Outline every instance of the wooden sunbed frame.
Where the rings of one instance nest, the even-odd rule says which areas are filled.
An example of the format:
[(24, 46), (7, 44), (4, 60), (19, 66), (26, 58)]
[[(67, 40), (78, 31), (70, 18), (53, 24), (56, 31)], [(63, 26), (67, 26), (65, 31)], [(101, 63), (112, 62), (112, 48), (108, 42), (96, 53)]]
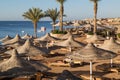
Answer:
[(57, 66), (66, 67), (70, 67), (71, 66), (70, 63), (64, 63), (52, 62), (54, 63), (49, 63), (49, 66)]

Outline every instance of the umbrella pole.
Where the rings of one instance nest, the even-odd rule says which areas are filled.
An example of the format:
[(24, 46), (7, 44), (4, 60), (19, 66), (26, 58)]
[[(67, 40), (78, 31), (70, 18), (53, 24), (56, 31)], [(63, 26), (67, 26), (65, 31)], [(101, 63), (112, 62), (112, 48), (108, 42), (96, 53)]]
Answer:
[(28, 61), (30, 61), (30, 56), (27, 57)]
[(49, 47), (48, 46), (48, 42), (47, 42), (46, 46), (47, 50)]
[(90, 80), (92, 80), (92, 61), (90, 61)]
[(111, 68), (113, 66), (112, 63), (113, 65), (113, 60), (111, 58), (110, 62), (111, 64)]
[(69, 50), (71, 53), (72, 51), (72, 49), (70, 45)]

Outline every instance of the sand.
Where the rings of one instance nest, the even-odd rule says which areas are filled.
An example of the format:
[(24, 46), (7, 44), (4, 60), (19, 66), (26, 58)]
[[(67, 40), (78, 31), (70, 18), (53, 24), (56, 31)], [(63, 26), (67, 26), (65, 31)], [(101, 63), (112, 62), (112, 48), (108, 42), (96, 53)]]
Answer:
[[(60, 56), (58, 56), (50, 58), (46, 58), (47, 63), (45, 63), (47, 66), (51, 68), (52, 69), (48, 72), (56, 74), (56, 75), (52, 77), (54, 79), (52, 80), (56, 79), (57, 76), (60, 76), (58, 75), (64, 71), (62, 70), (68, 70), (73, 73), (73, 75), (77, 76), (78, 77), (83, 77), (87, 76), (88, 79), (89, 77), (89, 72), (90, 74), (89, 70), (90, 72), (89, 63), (90, 62), (86, 62), (82, 65), (78, 65), (74, 67), (65, 67), (61, 66), (63, 67), (59, 66), (50, 66), (49, 64), (51, 63), (60, 60), (58, 61), (62, 61), (65, 57), (64, 55)], [(98, 78), (102, 78), (100, 77), (105, 78), (103, 77), (107, 78), (111, 78), (110, 79), (114, 78), (120, 80), (120, 75), (116, 72), (105, 72), (101, 71), (103, 72), (99, 71), (98, 70), (97, 72), (95, 67), (98, 65), (105, 63), (110, 63), (110, 60), (96, 60), (98, 61), (94, 61), (93, 64), (93, 77)], [(83, 41), (85, 38), (85, 36), (81, 37), (74, 39), (78, 41)], [(62, 54), (68, 54), (66, 53), (68, 52), (63, 53), (65, 52), (60, 49), (58, 49), (57, 52), (62, 52)]]
[[(43, 78), (43, 80), (52, 80), (56, 80), (57, 76), (60, 76), (58, 75), (64, 71), (62, 70), (68, 70), (73, 73), (73, 75), (77, 76), (78, 77), (84, 77), (86, 76), (89, 80), (89, 73), (90, 69), (89, 66), (89, 62), (84, 62), (84, 64), (82, 65), (77, 65), (73, 67), (54, 66), (52, 66), (48, 65), (53, 62), (59, 61), (63, 61), (65, 57), (66, 54), (69, 53), (70, 53), (66, 48), (63, 48), (55, 50), (52, 52), (57, 53), (56, 55), (52, 54), (55, 56), (47, 58), (42, 58), (40, 61), (44, 64), (51, 68), (52, 69), (48, 71), (48, 74), (44, 74), (49, 76), (47, 77), (47, 78)], [(119, 74), (116, 72), (108, 72), (96, 71), (96, 68), (94, 68), (98, 65), (105, 63), (110, 63), (110, 60), (95, 60), (97, 61), (93, 61), (93, 77), (98, 78), (104, 77), (112, 79), (113, 78), (120, 80), (120, 74)], [(75, 40), (82, 42), (83, 42), (86, 37), (87, 36), (83, 36), (75, 38)], [(37, 57), (33, 59), (39, 60), (37, 58)], [(49, 79), (48, 78), (49, 77)]]

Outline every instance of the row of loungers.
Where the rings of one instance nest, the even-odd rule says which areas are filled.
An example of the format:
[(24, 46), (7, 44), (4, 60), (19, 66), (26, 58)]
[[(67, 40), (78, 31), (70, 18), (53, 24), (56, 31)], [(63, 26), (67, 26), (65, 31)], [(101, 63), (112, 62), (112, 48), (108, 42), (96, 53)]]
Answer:
[(83, 63), (79, 61), (75, 61), (71, 63), (60, 61), (55, 62), (49, 63), (49, 66), (59, 66), (63, 67), (61, 66), (66, 67), (74, 67), (74, 65), (82, 65)]

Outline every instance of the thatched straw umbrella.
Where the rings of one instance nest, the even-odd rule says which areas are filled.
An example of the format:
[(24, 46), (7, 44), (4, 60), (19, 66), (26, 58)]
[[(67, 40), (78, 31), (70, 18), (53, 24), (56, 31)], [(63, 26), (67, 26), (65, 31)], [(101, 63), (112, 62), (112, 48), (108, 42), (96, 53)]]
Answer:
[(96, 34), (95, 33), (92, 37), (85, 39), (86, 42), (91, 43), (96, 43), (94, 42), (104, 40), (106, 39)]
[(43, 72), (48, 72), (46, 71), (50, 70), (52, 69), (43, 64), (39, 61), (29, 61), (32, 66), (38, 71)]
[(48, 41), (46, 42), (52, 41), (56, 41), (57, 39), (49, 35), (51, 34), (48, 33), (44, 36), (33, 40), (38, 41)]
[(11, 39), (13, 39), (8, 35), (2, 39), (0, 39), (1, 42), (5, 42)]
[(77, 27), (81, 26), (79, 22), (77, 21), (73, 23), (73, 26), (77, 28)]
[(23, 41), (19, 35), (17, 33), (16, 36), (14, 38), (3, 43), (3, 45), (6, 45), (13, 44), (17, 42), (22, 42)]
[[(35, 62), (34, 64), (23, 59), (19, 56), (17, 50), (14, 49), (12, 53), (12, 54), (11, 58), (5, 61), (4, 61), (0, 64), (0, 68), (1, 76), (3, 75), (3, 76), (7, 75), (14, 76), (18, 76), (23, 75), (24, 76), (29, 74), (33, 74), (37, 72), (39, 70), (42, 72), (42, 71), (46, 71), (49, 69), (42, 64), (38, 64), (40, 65), (37, 64), (35, 65)], [(36, 66), (39, 68), (40, 66), (40, 69), (35, 68), (37, 67), (34, 66), (38, 65)]]
[[(92, 31), (93, 26), (94, 28), (93, 24), (90, 23), (88, 24), (83, 25), (84, 28), (89, 31)], [(97, 24), (97, 29), (99, 30), (103, 30), (108, 28), (101, 26), (103, 25)]]
[(105, 40), (103, 44), (100, 46), (98, 47), (100, 48), (111, 51), (117, 53), (120, 51), (120, 44), (116, 43), (114, 39), (113, 38), (112, 36), (109, 40)]
[(44, 50), (43, 52), (42, 49), (39, 49), (33, 45), (32, 44), (29, 39), (27, 40), (26, 41), (23, 46), (22, 46), (18, 48), (17, 49), (18, 53), (22, 55), (33, 56), (38, 56), (47, 55), (46, 51)]
[[(30, 65), (30, 64), (26, 62), (26, 61), (19, 57), (19, 56), (16, 50), (14, 49), (12, 53), (12, 54), (11, 58), (7, 60), (2, 62), (0, 65), (0, 72), (4, 72), (9, 71), (7, 73), (12, 75), (25, 74), (29, 73), (29, 74), (34, 72), (35, 70), (35, 68), (31, 66)], [(13, 74), (10, 73), (15, 73)]]
[(115, 54), (111, 52), (107, 51), (97, 48), (91, 43), (89, 43), (89, 44), (80, 50), (77, 51), (72, 53), (72, 54), (66, 56), (74, 60), (76, 59), (79, 60), (90, 61), (90, 79), (93, 80), (91, 79), (92, 75), (92, 61), (100, 59), (111, 59), (117, 56), (115, 55), (117, 54)]
[(17, 48), (23, 45), (23, 43), (19, 42), (15, 42), (17, 43), (7, 45), (7, 47)]
[[(67, 22), (63, 22), (63, 26), (68, 26)], [(60, 26), (60, 22), (59, 22), (54, 25), (52, 26)]]
[(74, 40), (72, 36), (68, 36), (70, 37), (66, 40), (54, 43), (54, 45), (64, 47), (69, 47), (71, 53), (71, 48), (75, 48), (76, 47), (81, 48), (85, 45), (82, 43), (78, 42)]
[(54, 45), (65, 47), (83, 47), (83, 44), (78, 42), (74, 40), (72, 36), (68, 36), (70, 37), (66, 40), (54, 43)]
[(93, 25), (89, 24), (85, 24), (82, 26), (86, 29), (84, 30), (92, 31)]
[(26, 34), (20, 38), (24, 39), (30, 39), (32, 37), (28, 34)]

